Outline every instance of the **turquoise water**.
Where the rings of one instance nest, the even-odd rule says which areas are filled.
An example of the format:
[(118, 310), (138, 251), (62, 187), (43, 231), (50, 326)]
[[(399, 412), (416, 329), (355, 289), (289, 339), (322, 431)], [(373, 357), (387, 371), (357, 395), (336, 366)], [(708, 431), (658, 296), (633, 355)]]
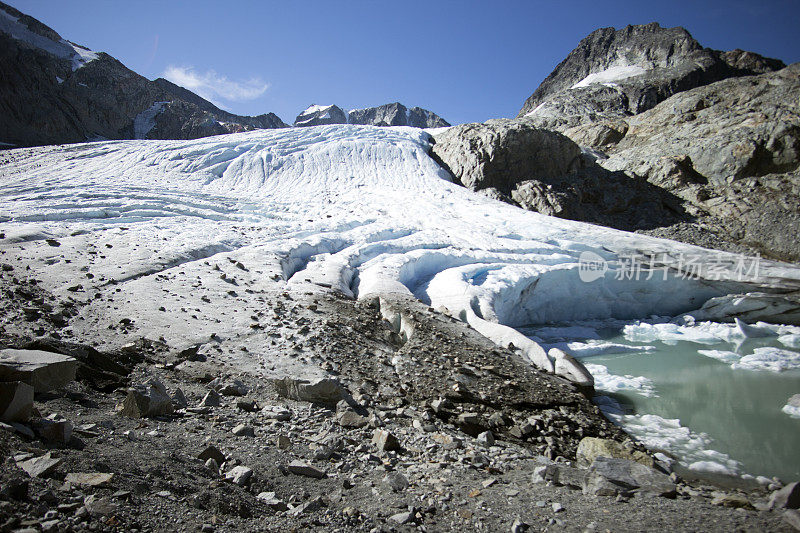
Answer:
[[(788, 370), (781, 372), (732, 368), (730, 363), (701, 355), (698, 350), (719, 350), (734, 351), (741, 355), (752, 354), (755, 348), (773, 347), (794, 352), (800, 351), (783, 345), (776, 338), (740, 339), (739, 343), (722, 341), (704, 344), (679, 340), (667, 344), (661, 341), (633, 342), (625, 338), (618, 328), (597, 330), (599, 339), (591, 342), (605, 341), (633, 346), (649, 346), (655, 348), (648, 352), (599, 355), (582, 358), (583, 363), (603, 365), (614, 375), (642, 376), (650, 380), (654, 395), (648, 397), (631, 390), (621, 390), (611, 393), (597, 392), (613, 398), (634, 415), (656, 415), (665, 419), (679, 419), (681, 425), (697, 434), (702, 433), (707, 435), (702, 447), (720, 452), (738, 463), (734, 468), (738, 474), (777, 476), (785, 481), (800, 480), (800, 419), (792, 418), (781, 411), (790, 396), (800, 393), (800, 370)], [(666, 443), (661, 444), (685, 466), (702, 458), (682, 442)], [(626, 421), (636, 423), (636, 417), (624, 417), (621, 422), (626, 427)], [(644, 430), (638, 425), (631, 433), (637, 435)]]

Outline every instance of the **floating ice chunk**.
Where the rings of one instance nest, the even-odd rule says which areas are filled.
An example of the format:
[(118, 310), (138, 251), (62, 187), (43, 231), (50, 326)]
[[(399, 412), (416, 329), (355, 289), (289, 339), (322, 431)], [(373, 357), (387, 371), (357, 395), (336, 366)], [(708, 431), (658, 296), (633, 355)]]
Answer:
[(800, 353), (792, 351), (771, 347), (754, 348), (754, 353), (743, 357), (739, 361), (730, 365), (734, 369), (763, 370), (777, 372), (800, 369)]
[(800, 394), (796, 394), (789, 398), (786, 405), (782, 408), (782, 412), (783, 412), (794, 418), (800, 418)]
[(782, 344), (789, 347), (796, 348), (800, 348), (800, 334), (787, 334), (779, 336), (777, 340)]
[(626, 339), (633, 342), (653, 342), (658, 340), (668, 344), (675, 344), (679, 341), (685, 341), (708, 345), (745, 338), (744, 334), (736, 325), (710, 322), (700, 322), (693, 325), (681, 325), (673, 323), (658, 323), (638, 322), (634, 324), (626, 325), (623, 329), (623, 333)]
[(617, 415), (606, 413), (611, 419), (637, 438), (651, 450), (662, 450), (680, 458), (682, 463), (692, 470), (737, 475), (741, 467), (740, 463), (732, 459), (726, 454), (711, 449), (712, 439), (704, 433), (696, 433), (681, 425), (679, 419), (666, 419), (654, 414), (632, 415)]
[(731, 363), (739, 361), (741, 357), (740, 355), (734, 352), (721, 350), (698, 350), (698, 353), (707, 357), (715, 359), (727, 363)]
[(643, 376), (621, 375), (610, 374), (605, 365), (587, 363), (584, 365), (594, 378), (595, 382), (595, 390), (614, 393), (612, 392), (627, 391), (649, 397), (656, 396), (655, 389), (652, 380)]
[(636, 346), (607, 342), (590, 341), (586, 343), (576, 342), (567, 343), (567, 351), (577, 358), (581, 358), (600, 355), (642, 352), (648, 352), (656, 349), (652, 346)]
[(737, 318), (734, 319), (736, 329), (736, 333), (741, 333), (741, 335), (747, 338), (757, 338), (774, 336), (778, 334), (770, 328), (754, 326), (749, 325)]

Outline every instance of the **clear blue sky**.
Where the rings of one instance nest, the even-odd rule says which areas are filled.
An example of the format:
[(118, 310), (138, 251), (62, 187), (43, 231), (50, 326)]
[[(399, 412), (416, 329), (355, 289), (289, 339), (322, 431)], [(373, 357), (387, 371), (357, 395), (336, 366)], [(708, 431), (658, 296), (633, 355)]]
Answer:
[(307, 105), (334, 103), (346, 109), (378, 105), (395, 101), (428, 108), (454, 124), (516, 115), (526, 98), (584, 36), (599, 27), (658, 22), (664, 26), (684, 25), (703, 46), (726, 50), (740, 47), (791, 63), (800, 60), (800, 1), (618, 1), (435, 1), (293, 0), (271, 1), (139, 0), (130, 2), (101, 0), (5, 0), (9, 4), (47, 24), (69, 40), (112, 55), (133, 70), (151, 79), (169, 73), (232, 112), (251, 115), (273, 111), (289, 124)]

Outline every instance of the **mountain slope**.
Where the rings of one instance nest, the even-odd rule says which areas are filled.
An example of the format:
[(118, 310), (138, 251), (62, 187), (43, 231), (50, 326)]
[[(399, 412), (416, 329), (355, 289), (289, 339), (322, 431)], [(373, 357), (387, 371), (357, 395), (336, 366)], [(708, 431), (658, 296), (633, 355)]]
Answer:
[(284, 127), (283, 122), (273, 114), (244, 117), (225, 112), (198, 96), (165, 80), (150, 81), (130, 70), (108, 54), (93, 52), (63, 39), (51, 28), (7, 5), (0, 2), (0, 69), (3, 73), (0, 83), (0, 112), (4, 118), (0, 125), (0, 142), (22, 146), (79, 142), (92, 139), (159, 138), (168, 139), (189, 138), (261, 128)]
[(727, 78), (775, 71), (786, 66), (780, 61), (740, 50), (722, 52), (702, 47), (683, 27), (663, 28), (656, 23), (628, 27), (622, 29), (602, 28), (591, 33), (561, 62), (526, 101), (517, 116), (533, 118), (541, 126), (560, 131), (596, 120), (600, 117), (610, 120), (646, 111), (673, 94)]
[(322, 106), (318, 105), (311, 105), (299, 115), (294, 122), (294, 126), (309, 126), (331, 124), (354, 124), (380, 126), (407, 126), (421, 128), (430, 128), (449, 127), (449, 123), (434, 113), (419, 107), (406, 108), (403, 104), (396, 102), (376, 107), (361, 109), (354, 109), (347, 112), (335, 105)]

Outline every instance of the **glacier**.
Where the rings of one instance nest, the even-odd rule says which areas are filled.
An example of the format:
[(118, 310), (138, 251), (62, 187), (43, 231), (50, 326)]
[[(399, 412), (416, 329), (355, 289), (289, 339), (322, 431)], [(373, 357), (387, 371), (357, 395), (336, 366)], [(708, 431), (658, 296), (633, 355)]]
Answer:
[[(247, 272), (251, 286), (294, 291), (338, 291), (349, 297), (372, 300), (389, 295), (414, 298), (456, 316), (495, 342), (517, 347), (530, 362), (553, 372), (553, 362), (542, 347), (513, 328), (530, 324), (611, 318), (625, 319), (690, 312), (712, 297), (755, 290), (786, 290), (800, 286), (800, 268), (762, 260), (756, 277), (743, 281), (735, 277), (738, 256), (525, 211), (472, 192), (456, 184), (428, 155), (432, 140), (429, 134), (416, 128), (332, 125), (275, 130), (262, 130), (191, 140), (126, 140), (9, 150), (0, 171), (0, 233), (0, 250), (26, 264), (47, 289), (63, 296), (89, 299), (89, 292), (111, 285), (149, 311), (138, 319), (145, 333), (184, 345), (210, 332), (235, 334), (248, 328), (243, 316), (220, 321), (212, 306), (197, 307), (197, 323), (190, 328), (177, 316), (157, 312), (158, 294), (185, 297), (191, 293), (192, 273), (211, 257), (254, 265)], [(620, 274), (631, 254), (660, 256), (666, 274), (633, 280)], [(686, 254), (718, 264), (715, 279), (687, 276), (679, 265)], [(582, 281), (580, 257), (587, 252), (607, 263), (606, 274), (591, 282)], [(213, 287), (223, 297), (234, 289), (224, 280)], [(105, 314), (124, 313), (106, 305)], [(660, 335), (651, 331), (640, 333), (652, 339)], [(91, 263), (91, 280), (84, 276)]]

